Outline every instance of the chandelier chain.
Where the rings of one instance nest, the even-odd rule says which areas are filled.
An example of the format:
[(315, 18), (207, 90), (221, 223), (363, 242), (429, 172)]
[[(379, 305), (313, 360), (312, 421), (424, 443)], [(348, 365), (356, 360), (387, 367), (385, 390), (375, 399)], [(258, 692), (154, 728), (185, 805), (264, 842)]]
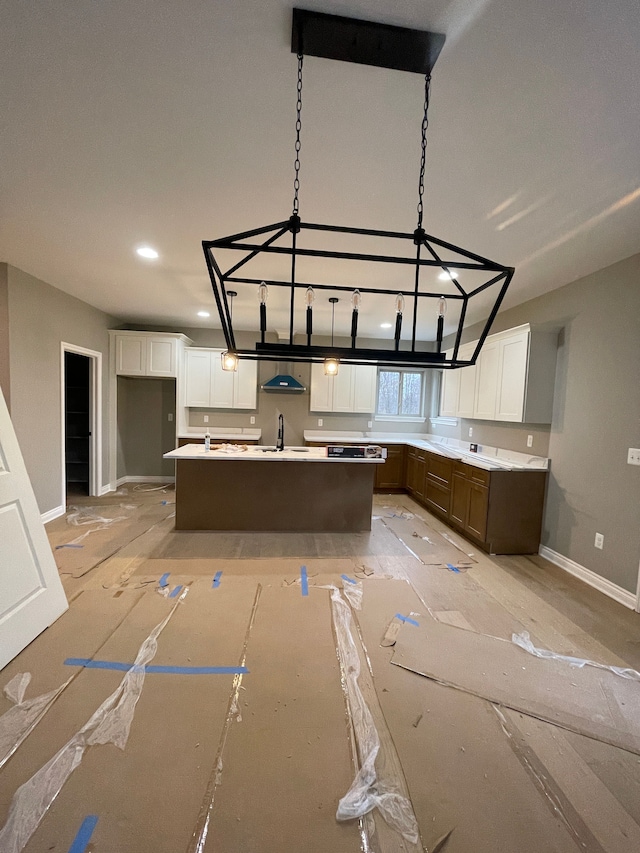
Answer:
[(296, 131), (295, 152), (294, 169), (295, 173), (293, 187), (294, 185), (293, 215), (297, 216), (299, 212), (299, 193), (300, 183), (299, 179), (300, 165), (300, 158), (299, 158), (301, 146), (300, 138), (301, 124), (302, 96), (302, 83), (303, 55), (300, 51), (297, 56), (298, 60), (297, 92), (296, 115)]
[(417, 208), (418, 216), (418, 228), (422, 229), (423, 212), (424, 178), (426, 158), (428, 119), (428, 112), (430, 97), (430, 89), (431, 77), (429, 73), (425, 77), (425, 92), (421, 133), (421, 157), (418, 194), (419, 196)]

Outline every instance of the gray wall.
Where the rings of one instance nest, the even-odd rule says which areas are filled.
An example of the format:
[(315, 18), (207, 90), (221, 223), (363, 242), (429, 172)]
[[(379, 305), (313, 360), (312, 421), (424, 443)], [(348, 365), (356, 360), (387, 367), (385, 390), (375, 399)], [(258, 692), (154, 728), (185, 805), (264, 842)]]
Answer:
[(61, 504), (62, 465), (61, 432), (62, 427), (61, 396), (61, 341), (103, 353), (103, 373), (102, 380), (103, 405), (102, 432), (103, 442), (102, 473), (103, 486), (108, 480), (108, 393), (109, 343), (107, 330), (116, 324), (116, 319), (10, 265), (8, 269), (8, 293), (10, 352), (11, 416), (41, 513), (54, 509)]
[(8, 267), (6, 263), (0, 263), (0, 385), (9, 411), (11, 411), (10, 396), (10, 347), (9, 324), (8, 291)]
[[(548, 436), (548, 453), (551, 463), (543, 533), (543, 544), (635, 594), (640, 562), (640, 467), (626, 465), (628, 447), (640, 447), (640, 255), (636, 255), (585, 278), (499, 314), (491, 331), (498, 332), (524, 323), (560, 329), (553, 420)], [(534, 451), (543, 453), (545, 430), (527, 425), (497, 425), (482, 421), (462, 421), (458, 429), (459, 436), (468, 441), (468, 426), (473, 426), (473, 441), (521, 450), (527, 433), (534, 432)], [(604, 550), (594, 549), (595, 532), (604, 534)], [(475, 332), (472, 328), (467, 339), (473, 339)]]
[(121, 467), (118, 471), (118, 476), (174, 476), (174, 463), (169, 460), (163, 460), (161, 455), (175, 448), (175, 407), (176, 387), (175, 380), (166, 379), (117, 377), (119, 445), (121, 449)]

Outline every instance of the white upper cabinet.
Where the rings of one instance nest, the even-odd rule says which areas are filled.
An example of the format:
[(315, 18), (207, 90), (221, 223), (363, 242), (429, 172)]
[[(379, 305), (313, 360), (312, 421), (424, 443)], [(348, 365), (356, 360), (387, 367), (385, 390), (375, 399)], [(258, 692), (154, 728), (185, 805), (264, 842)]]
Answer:
[(116, 375), (146, 377), (177, 378), (179, 357), (185, 345), (192, 342), (183, 335), (170, 333), (115, 331), (110, 331), (111, 343), (114, 350)]
[(240, 360), (236, 371), (223, 371), (221, 357), (223, 349), (197, 348), (188, 348), (186, 352), (185, 373), (185, 406), (201, 408), (232, 408), (255, 409), (257, 400), (257, 361)]
[[(455, 417), (458, 415), (458, 404), (460, 377), (461, 369), (452, 369), (450, 370), (443, 370), (442, 374), (441, 387), (440, 416)], [(449, 350), (445, 353), (447, 358), (451, 358), (453, 350)]]
[[(457, 405), (457, 416), (465, 418), (474, 418), (476, 378), (477, 365), (472, 365), (455, 371), (458, 375), (459, 379), (458, 383), (459, 387)], [(473, 354), (475, 347), (474, 342), (460, 347), (459, 352), (459, 358), (465, 360), (469, 359)]]
[(477, 419), (487, 419), (491, 420), (495, 418), (498, 375), (499, 346), (497, 341), (487, 338), (478, 358), (476, 364), (475, 399), (473, 413), (473, 417)]
[[(557, 344), (557, 332), (546, 332), (534, 329), (527, 324), (507, 331), (488, 336), (474, 366), (443, 372), (440, 414), (444, 416), (526, 423), (551, 423), (554, 391)], [(460, 347), (460, 358), (469, 358), (478, 342), (471, 342)], [(450, 349), (446, 356), (451, 357)]]
[(376, 409), (377, 366), (373, 365), (358, 365), (340, 364), (337, 376), (325, 376), (323, 364), (311, 364), (310, 411), (372, 414)]

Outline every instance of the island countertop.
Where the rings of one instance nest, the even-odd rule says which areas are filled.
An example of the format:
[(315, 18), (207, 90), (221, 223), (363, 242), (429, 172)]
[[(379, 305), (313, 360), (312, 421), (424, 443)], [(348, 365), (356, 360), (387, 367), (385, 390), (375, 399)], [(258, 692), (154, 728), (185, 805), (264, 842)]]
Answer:
[(202, 444), (188, 444), (162, 455), (164, 459), (209, 461), (296, 462), (353, 463), (364, 464), (375, 463), (379, 464), (385, 462), (383, 458), (328, 457), (326, 447), (289, 447), (282, 451), (277, 451), (272, 447), (265, 447), (248, 445), (246, 450), (240, 449), (243, 445), (231, 445), (227, 448), (205, 450)]

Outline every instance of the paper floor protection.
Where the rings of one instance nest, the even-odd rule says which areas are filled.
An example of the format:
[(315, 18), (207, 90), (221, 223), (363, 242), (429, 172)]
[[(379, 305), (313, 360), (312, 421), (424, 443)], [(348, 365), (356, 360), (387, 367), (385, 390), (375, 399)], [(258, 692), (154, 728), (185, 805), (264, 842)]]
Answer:
[(511, 642), (431, 621), (417, 626), (403, 625), (396, 640), (392, 663), (442, 683), (576, 732), (640, 754), (640, 718), (638, 714), (638, 686), (636, 682), (622, 678), (606, 669), (572, 667), (566, 661), (542, 659), (533, 656)]

